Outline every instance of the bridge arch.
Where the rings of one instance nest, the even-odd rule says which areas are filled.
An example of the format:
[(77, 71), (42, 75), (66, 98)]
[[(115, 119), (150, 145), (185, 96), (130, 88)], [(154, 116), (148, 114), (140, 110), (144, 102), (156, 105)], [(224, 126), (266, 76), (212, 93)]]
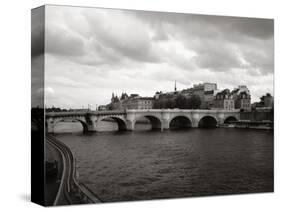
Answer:
[(152, 115), (140, 115), (142, 116), (137, 116), (134, 121), (133, 126), (134, 124), (134, 128), (135, 130), (135, 125), (140, 119), (144, 118), (148, 119), (151, 125), (151, 129), (154, 130), (161, 130), (162, 125), (162, 121), (156, 116)]
[(190, 118), (183, 115), (177, 115), (179, 116), (174, 116), (174, 117), (170, 119), (169, 124), (169, 129), (176, 129), (191, 128), (192, 126), (192, 122)]
[(99, 122), (104, 120), (107, 119), (111, 119), (115, 121), (117, 123), (118, 127), (118, 131), (123, 131), (127, 130), (126, 123), (126, 121), (120, 117), (116, 116), (106, 116), (101, 118), (100, 117)]
[(238, 120), (235, 116), (229, 116), (224, 119), (224, 124), (230, 124), (235, 121), (239, 121)]
[(53, 128), (52, 129), (51, 132), (55, 133), (55, 128), (58, 123), (61, 123), (67, 121), (76, 121), (80, 123), (82, 125), (83, 133), (85, 133), (89, 131), (87, 123), (83, 120), (77, 117), (68, 117), (66, 118), (58, 118), (53, 120), (52, 119), (50, 123), (46, 122), (47, 129), (51, 129), (47, 126), (49, 125), (53, 125), (49, 127)]
[(207, 115), (205, 116), (204, 116), (199, 120), (198, 125), (199, 128), (210, 128), (217, 127), (218, 123), (218, 122), (217, 118), (211, 115)]

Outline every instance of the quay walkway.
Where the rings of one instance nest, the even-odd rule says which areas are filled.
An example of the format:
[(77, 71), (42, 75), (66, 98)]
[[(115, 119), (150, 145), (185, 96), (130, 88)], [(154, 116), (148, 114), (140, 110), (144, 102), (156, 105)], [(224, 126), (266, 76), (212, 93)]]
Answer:
[(77, 173), (76, 169), (75, 160), (71, 151), (68, 147), (56, 138), (48, 134), (46, 137), (46, 142), (51, 145), (59, 151), (61, 155), (62, 159), (63, 168), (62, 175), (59, 186), (57, 194), (54, 200), (53, 205), (62, 205), (77, 204), (98, 203), (103, 202), (99, 198), (88, 189), (84, 184), (80, 184), (77, 179)]

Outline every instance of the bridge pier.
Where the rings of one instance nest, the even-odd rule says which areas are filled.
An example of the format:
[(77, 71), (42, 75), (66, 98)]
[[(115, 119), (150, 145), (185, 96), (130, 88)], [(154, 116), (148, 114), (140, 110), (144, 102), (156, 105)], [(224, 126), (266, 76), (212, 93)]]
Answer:
[(84, 133), (91, 132), (96, 132), (96, 127), (92, 124), (87, 124), (85, 129), (84, 127), (83, 129)]
[(54, 134), (54, 124), (50, 124), (49, 126), (48, 124), (47, 131), (49, 133)]
[(224, 124), (225, 116), (224, 114), (218, 114), (217, 122), (219, 122), (217, 124), (219, 125)]
[(134, 129), (134, 122), (133, 122), (129, 120), (127, 120), (126, 127), (128, 131), (133, 131)]
[(161, 131), (169, 129), (169, 120), (167, 119), (163, 119), (161, 123)]
[(53, 119), (51, 119), (47, 121), (46, 124), (46, 128), (45, 128), (48, 133), (54, 134), (54, 130), (55, 124)]
[(200, 118), (199, 114), (194, 113), (196, 114), (194, 114), (193, 112), (192, 116), (192, 120), (191, 123), (192, 121), (191, 126), (193, 128), (198, 128), (199, 123), (200, 119)]
[(199, 122), (197, 121), (193, 121), (191, 127), (194, 128), (198, 128), (198, 126)]

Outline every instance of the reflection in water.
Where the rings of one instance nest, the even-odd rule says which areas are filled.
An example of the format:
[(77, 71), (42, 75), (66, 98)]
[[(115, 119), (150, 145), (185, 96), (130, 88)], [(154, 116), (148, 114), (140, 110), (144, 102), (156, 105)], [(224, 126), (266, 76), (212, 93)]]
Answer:
[[(55, 129), (54, 128), (55, 133), (75, 133), (82, 132), (83, 130), (82, 124), (80, 122), (76, 121), (68, 121), (64, 122), (60, 122), (56, 124)], [(106, 119), (108, 120), (101, 121), (98, 123), (96, 131), (100, 132), (118, 131), (118, 125), (115, 121), (111, 119)], [(151, 129), (151, 125), (147, 119), (146, 118), (139, 120), (135, 125), (135, 130), (141, 130), (139, 131), (145, 130), (149, 130)]]
[[(205, 195), (257, 192), (266, 192), (273, 191), (273, 131), (262, 131), (239, 129), (188, 129), (181, 131), (167, 131), (163, 132), (155, 131), (140, 131), (116, 133), (110, 132), (100, 132), (89, 135), (83, 135), (81, 126), (77, 123), (64, 123), (56, 126), (56, 131), (76, 131), (73, 133), (57, 134), (58, 138), (71, 148), (77, 160), (77, 166), (79, 173), (79, 180), (84, 183), (105, 202), (114, 201), (134, 200)], [(99, 126), (101, 131), (111, 126), (113, 131), (117, 125), (112, 122), (106, 122)], [(145, 124), (138, 124), (137, 129), (142, 129), (152, 127)]]

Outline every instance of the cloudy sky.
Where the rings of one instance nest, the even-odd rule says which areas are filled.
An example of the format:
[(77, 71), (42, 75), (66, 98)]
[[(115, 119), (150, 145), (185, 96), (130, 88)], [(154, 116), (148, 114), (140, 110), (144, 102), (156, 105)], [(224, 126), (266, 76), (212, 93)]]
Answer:
[(109, 103), (113, 91), (119, 95), (123, 92), (132, 93), (138, 93), (143, 96), (153, 96), (156, 91), (171, 91), (174, 87), (174, 81), (177, 81), (178, 89), (184, 89), (201, 82), (214, 82), (218, 84), (219, 89), (228, 88), (232, 89), (240, 85), (247, 85), (251, 92), (253, 101), (257, 101), (259, 97), (267, 92), (273, 93), (274, 50), (273, 21), (268, 19), (256, 19), (167, 13), (121, 10), (54, 6), (46, 6), (45, 52), (46, 106), (56, 106), (68, 108), (80, 108), (89, 104), (94, 108), (98, 105)]

